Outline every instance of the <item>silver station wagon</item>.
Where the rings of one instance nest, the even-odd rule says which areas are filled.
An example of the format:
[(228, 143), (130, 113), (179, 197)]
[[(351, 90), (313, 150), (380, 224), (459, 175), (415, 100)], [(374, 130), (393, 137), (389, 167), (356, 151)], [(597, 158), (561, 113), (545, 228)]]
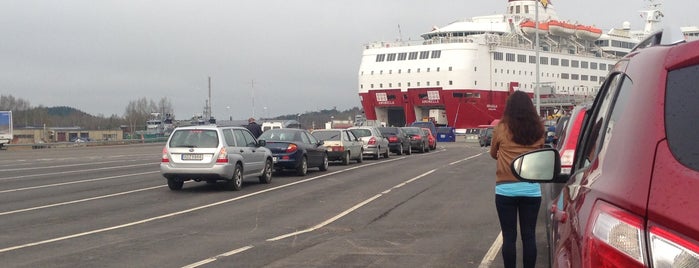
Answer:
[(273, 159), (270, 150), (264, 147), (266, 142), (256, 140), (248, 129), (241, 127), (220, 127), (213, 125), (207, 126), (197, 126), (181, 127), (174, 130), (168, 139), (167, 143), (163, 149), (160, 167), (162, 175), (167, 179), (168, 185), (171, 190), (181, 190), (185, 181), (192, 180), (199, 182), (215, 183), (223, 180), (229, 190), (241, 190), (243, 178), (248, 177), (258, 177), (260, 183), (270, 183), (272, 178)]

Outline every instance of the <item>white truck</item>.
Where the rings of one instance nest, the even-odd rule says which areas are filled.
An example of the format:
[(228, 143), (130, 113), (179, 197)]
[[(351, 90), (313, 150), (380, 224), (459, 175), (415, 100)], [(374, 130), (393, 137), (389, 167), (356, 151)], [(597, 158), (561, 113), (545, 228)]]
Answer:
[(5, 144), (9, 144), (13, 139), (12, 111), (0, 111), (0, 149), (2, 149)]

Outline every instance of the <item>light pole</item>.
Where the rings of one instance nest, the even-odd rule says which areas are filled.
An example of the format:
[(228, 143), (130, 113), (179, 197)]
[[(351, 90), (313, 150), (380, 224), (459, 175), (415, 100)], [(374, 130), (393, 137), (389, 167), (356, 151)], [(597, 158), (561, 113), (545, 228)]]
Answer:
[(232, 114), (230, 112), (230, 106), (226, 106), (228, 114), (229, 114), (229, 121), (232, 121)]

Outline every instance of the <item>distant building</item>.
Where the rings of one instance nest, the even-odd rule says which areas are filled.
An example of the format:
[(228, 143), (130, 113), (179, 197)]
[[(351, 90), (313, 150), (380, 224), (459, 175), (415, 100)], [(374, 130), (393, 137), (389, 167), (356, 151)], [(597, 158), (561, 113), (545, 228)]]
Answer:
[(30, 144), (74, 141), (78, 138), (85, 140), (98, 141), (105, 141), (103, 140), (116, 141), (123, 140), (123, 132), (121, 129), (115, 130), (86, 130), (79, 127), (57, 127), (53, 128), (27, 127), (27, 128), (14, 129), (14, 137), (13, 144)]

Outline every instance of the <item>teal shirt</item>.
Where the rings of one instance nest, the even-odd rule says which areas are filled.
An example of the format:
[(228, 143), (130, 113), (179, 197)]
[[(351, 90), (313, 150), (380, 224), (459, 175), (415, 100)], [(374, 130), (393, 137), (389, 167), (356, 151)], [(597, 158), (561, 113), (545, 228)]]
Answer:
[(495, 188), (495, 194), (512, 197), (541, 197), (541, 191), (540, 184), (536, 183), (524, 182), (514, 182), (510, 183), (505, 183), (497, 184)]

